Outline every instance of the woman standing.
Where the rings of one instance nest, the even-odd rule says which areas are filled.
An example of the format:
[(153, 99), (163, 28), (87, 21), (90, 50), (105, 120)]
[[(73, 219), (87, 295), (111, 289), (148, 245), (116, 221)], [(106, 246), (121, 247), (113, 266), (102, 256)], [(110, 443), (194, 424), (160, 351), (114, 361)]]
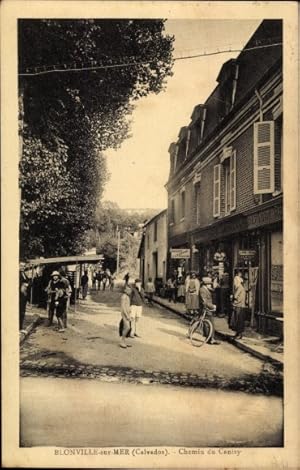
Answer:
[(192, 273), (191, 276), (186, 283), (186, 308), (188, 312), (192, 315), (198, 311), (199, 309), (199, 299), (200, 283), (198, 279), (197, 278), (195, 273)]
[(246, 293), (245, 289), (243, 285), (243, 280), (241, 271), (239, 271), (235, 277), (234, 280), (233, 305), (233, 312), (232, 317), (230, 321), (230, 327), (236, 332), (235, 339), (241, 339), (244, 331), (245, 325), (245, 309)]

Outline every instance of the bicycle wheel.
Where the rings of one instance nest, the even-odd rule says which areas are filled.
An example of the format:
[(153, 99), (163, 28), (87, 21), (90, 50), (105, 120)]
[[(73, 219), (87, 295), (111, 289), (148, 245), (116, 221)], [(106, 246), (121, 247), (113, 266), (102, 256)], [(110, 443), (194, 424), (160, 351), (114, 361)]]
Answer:
[(196, 322), (193, 326), (191, 330), (190, 337), (191, 344), (196, 347), (199, 347), (209, 341), (212, 335), (213, 329), (212, 323), (207, 319), (205, 319), (198, 322)]

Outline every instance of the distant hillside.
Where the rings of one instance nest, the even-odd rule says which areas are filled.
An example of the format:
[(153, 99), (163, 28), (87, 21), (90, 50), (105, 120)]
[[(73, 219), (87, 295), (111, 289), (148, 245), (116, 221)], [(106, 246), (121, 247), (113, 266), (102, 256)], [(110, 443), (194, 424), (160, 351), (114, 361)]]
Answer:
[(139, 215), (143, 215), (143, 213), (146, 217), (148, 219), (152, 217), (162, 211), (164, 209), (137, 208), (127, 208), (125, 209), (121, 209), (121, 210), (129, 215), (137, 214)]

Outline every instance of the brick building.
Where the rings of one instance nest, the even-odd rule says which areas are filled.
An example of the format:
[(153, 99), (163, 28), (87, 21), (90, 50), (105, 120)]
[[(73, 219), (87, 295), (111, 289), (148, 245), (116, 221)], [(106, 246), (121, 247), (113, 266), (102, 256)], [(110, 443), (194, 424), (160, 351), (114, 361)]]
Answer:
[(140, 245), (138, 256), (140, 263), (140, 277), (144, 286), (150, 276), (153, 280), (158, 285), (166, 282), (166, 269), (167, 247), (167, 210), (163, 210), (144, 224), (143, 234)]
[(170, 271), (179, 266), (197, 271), (202, 275), (208, 272), (218, 276), (219, 285), (227, 289), (231, 288), (234, 274), (238, 268), (243, 271), (249, 290), (247, 300), (249, 311), (262, 324), (269, 318), (283, 316), (283, 279), (282, 184), (283, 180), (282, 149), (283, 116), (282, 107), (283, 84), (282, 69), (282, 20), (265, 20), (260, 25), (237, 58), (224, 63), (217, 78), (218, 84), (205, 103), (196, 106), (191, 116), (191, 122), (180, 130), (178, 140), (170, 145), (170, 175), (166, 186), (168, 193), (168, 240), (169, 250), (176, 248), (189, 248), (190, 257), (183, 260), (172, 259), (169, 254), (168, 267)]

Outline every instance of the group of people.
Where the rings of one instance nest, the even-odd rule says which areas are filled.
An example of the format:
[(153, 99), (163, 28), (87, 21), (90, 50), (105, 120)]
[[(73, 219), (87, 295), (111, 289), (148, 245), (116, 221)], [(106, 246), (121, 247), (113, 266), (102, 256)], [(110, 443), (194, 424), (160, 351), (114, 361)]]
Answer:
[[(176, 303), (177, 301), (185, 303), (187, 313), (192, 317), (200, 311), (205, 306), (210, 310), (214, 311), (215, 316), (218, 309), (216, 299), (216, 293), (217, 289), (214, 284), (214, 279), (209, 276), (204, 276), (201, 281), (195, 272), (191, 272), (184, 278), (182, 277), (178, 278), (175, 274), (167, 280), (166, 291), (168, 301)], [(228, 309), (228, 323), (230, 328), (236, 332), (235, 338), (242, 339), (245, 324), (246, 291), (243, 278), (241, 271), (237, 271), (233, 283), (233, 290), (227, 301), (231, 301), (231, 309)], [(219, 313), (219, 316), (224, 316), (224, 314)]]
[(110, 269), (108, 267), (107, 269), (103, 269), (96, 271), (93, 272), (92, 279), (92, 285), (94, 289), (106, 291), (106, 288), (113, 291), (116, 277), (115, 273), (111, 273)]
[[(44, 284), (44, 287), (38, 285), (43, 291), (43, 297), (45, 294), (48, 316), (48, 326), (52, 325), (53, 323), (54, 314), (56, 314), (60, 332), (65, 330), (67, 326), (67, 311), (69, 307), (71, 294), (72, 294), (72, 287), (67, 275), (63, 270), (59, 271), (53, 271), (47, 284)], [(24, 327), (27, 302), (30, 300), (30, 293), (34, 284), (37, 290), (37, 286), (34, 282), (35, 278), (30, 277), (25, 263), (21, 261), (19, 268), (19, 326), (20, 332), (25, 332)], [(42, 297), (40, 293), (38, 297)]]

